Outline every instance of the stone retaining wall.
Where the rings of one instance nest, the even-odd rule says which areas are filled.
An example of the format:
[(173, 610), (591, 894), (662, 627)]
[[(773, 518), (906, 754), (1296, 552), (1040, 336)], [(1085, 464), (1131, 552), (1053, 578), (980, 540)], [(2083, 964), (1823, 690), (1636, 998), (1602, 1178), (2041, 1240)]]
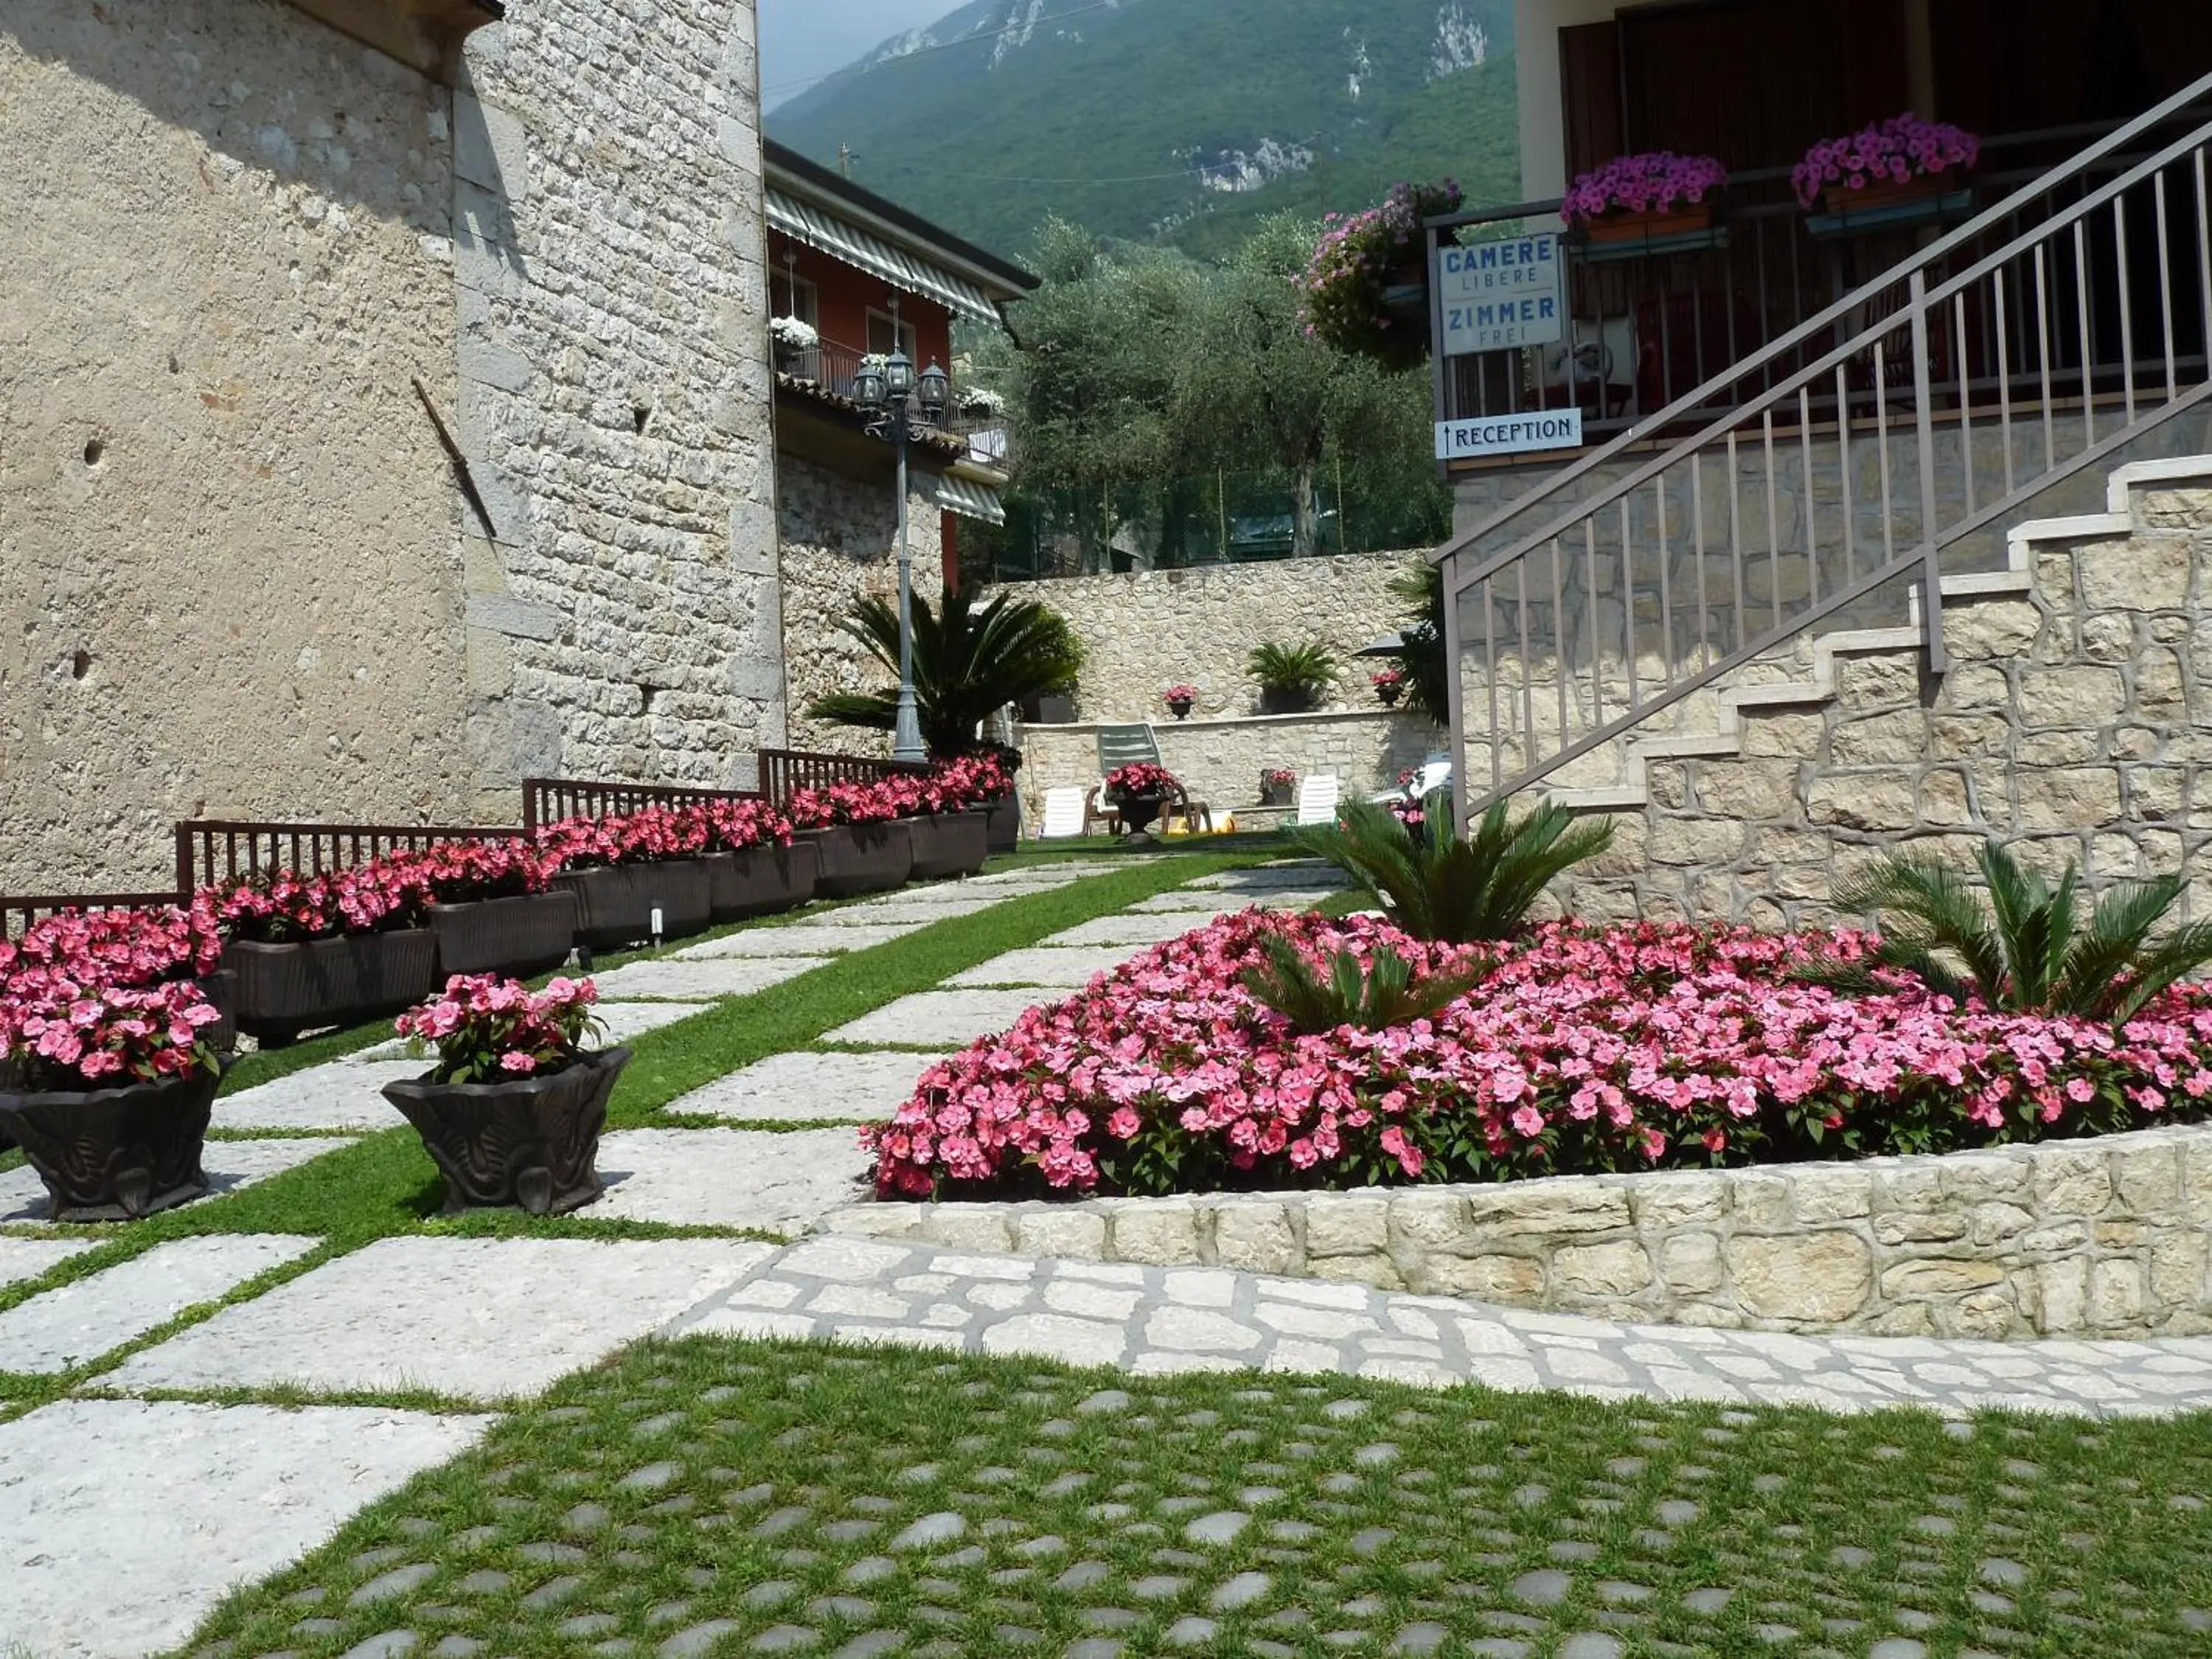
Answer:
[(1770, 1329), (1978, 1337), (2186, 1334), (2212, 1331), (2207, 1241), (2212, 1241), (2212, 1128), (2194, 1127), (1941, 1157), (1378, 1190), (1003, 1204), (870, 1204), (832, 1214), (827, 1231), (924, 1239), (964, 1249), (1158, 1264), (1203, 1264), (1637, 1321)]

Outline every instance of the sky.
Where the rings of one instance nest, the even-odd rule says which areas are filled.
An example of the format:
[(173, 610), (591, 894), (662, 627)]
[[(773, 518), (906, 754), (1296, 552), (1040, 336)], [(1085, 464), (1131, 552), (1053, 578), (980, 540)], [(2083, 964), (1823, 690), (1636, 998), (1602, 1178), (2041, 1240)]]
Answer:
[(956, 9), (963, 0), (757, 0), (764, 105), (769, 108), (804, 89), (804, 83), (843, 66), (884, 40), (904, 29), (921, 27)]

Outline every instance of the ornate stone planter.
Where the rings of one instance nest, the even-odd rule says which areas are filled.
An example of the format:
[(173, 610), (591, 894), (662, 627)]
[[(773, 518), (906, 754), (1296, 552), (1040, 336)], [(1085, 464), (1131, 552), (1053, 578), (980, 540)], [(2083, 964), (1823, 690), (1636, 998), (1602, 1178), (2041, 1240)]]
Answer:
[(53, 1221), (131, 1220), (201, 1196), (210, 1187), (201, 1166), (201, 1152), (220, 1076), (204, 1072), (154, 1082), (83, 1091), (15, 1092), (13, 1082), (0, 1081), (0, 1136), (12, 1137), (46, 1188)]
[(574, 945), (580, 911), (575, 893), (568, 890), (554, 890), (545, 893), (429, 906), (430, 930), (436, 939), (437, 975), (495, 973), (526, 976), (556, 968), (566, 961)]
[(519, 1206), (534, 1215), (564, 1213), (595, 1200), (605, 1190), (596, 1171), (596, 1156), (611, 1089), (631, 1055), (620, 1047), (586, 1057), (561, 1073), (489, 1084), (438, 1084), (425, 1079), (387, 1083), (381, 1091), (415, 1127), (447, 1181), (446, 1214), (476, 1207)]
[(702, 861), (708, 867), (712, 920), (717, 923), (783, 911), (809, 902), (815, 891), (818, 870), (818, 848), (810, 842), (796, 841), (788, 847), (767, 843), (739, 851), (708, 854)]
[(556, 878), (556, 886), (574, 893), (579, 906), (576, 941), (590, 949), (611, 949), (659, 938), (672, 939), (702, 931), (710, 924), (712, 913), (708, 866), (702, 859), (689, 859), (619, 865), (571, 872)]
[(842, 896), (897, 889), (911, 876), (914, 861), (913, 842), (908, 820), (892, 821), (856, 825), (838, 825), (800, 833), (815, 844), (820, 860), (816, 891), (820, 896)]
[(988, 808), (987, 846), (989, 853), (1004, 853), (1016, 851), (1019, 845), (1020, 812), (1018, 797), (1011, 793)]
[(224, 949), (223, 967), (237, 975), (236, 1024), (239, 1029), (264, 1040), (286, 1042), (307, 1029), (356, 1024), (400, 1010), (423, 999), (435, 985), (436, 938), (428, 929), (405, 929), (380, 933), (349, 935), (289, 945), (235, 940)]
[(974, 874), (980, 872), (989, 854), (988, 814), (977, 811), (925, 815), (908, 821), (913, 848), (912, 878), (930, 879)]
[(1158, 793), (1121, 797), (1115, 804), (1122, 823), (1132, 835), (1144, 835), (1159, 817), (1164, 804), (1164, 797)]

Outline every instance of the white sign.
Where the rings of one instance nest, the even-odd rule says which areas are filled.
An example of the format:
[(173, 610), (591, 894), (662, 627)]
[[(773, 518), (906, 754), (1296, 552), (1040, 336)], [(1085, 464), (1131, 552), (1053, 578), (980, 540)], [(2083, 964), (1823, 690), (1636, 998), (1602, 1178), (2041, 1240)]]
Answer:
[(1436, 427), (1436, 458), (1442, 460), (1514, 454), (1583, 447), (1582, 410), (1574, 408), (1437, 422)]
[(1550, 343), (1562, 338), (1563, 324), (1561, 237), (1554, 232), (1465, 246), (1445, 246), (1435, 251), (1434, 280), (1442, 311), (1443, 355), (1455, 356)]

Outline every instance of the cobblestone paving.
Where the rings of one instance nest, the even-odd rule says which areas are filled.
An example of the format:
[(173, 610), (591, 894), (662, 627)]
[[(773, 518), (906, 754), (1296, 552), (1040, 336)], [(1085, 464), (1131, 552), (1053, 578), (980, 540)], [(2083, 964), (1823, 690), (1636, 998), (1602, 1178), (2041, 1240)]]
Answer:
[(872, 1239), (809, 1239), (764, 1264), (720, 1301), (692, 1311), (672, 1330), (942, 1347), (1119, 1366), (1139, 1376), (1228, 1370), (1335, 1372), (1440, 1388), (1468, 1380), (1507, 1391), (1557, 1389), (1597, 1397), (1811, 1406), (1835, 1413), (1912, 1404), (1956, 1414), (1990, 1406), (2071, 1413), (2157, 1413), (2212, 1407), (2212, 1338), (2008, 1344), (1928, 1339), (1822, 1337), (1654, 1326), (1490, 1308), (1475, 1303), (1219, 1271), (977, 1255)]
[(2168, 1556), (2209, 1540), (2203, 1494), (2212, 1482), (2201, 1441), (2116, 1492), (2082, 1481), (2077, 1466), (2106, 1439), (2078, 1426), (1886, 1421), (1843, 1492), (1833, 1482), (1851, 1431), (1814, 1414), (1583, 1410), (1284, 1379), (1115, 1380), (931, 1358), (689, 1346), (634, 1354), (586, 1389), (572, 1385), (260, 1595), (200, 1656), (478, 1651), (444, 1631), (496, 1632), (501, 1652), (656, 1656), (788, 1652), (850, 1658), (1018, 1654), (1096, 1659), (1191, 1650), (1221, 1656), (1483, 1655), (1492, 1659), (1595, 1659), (1771, 1652), (1800, 1656), (2198, 1655), (2205, 1613), (2129, 1570), (2138, 1549)]

